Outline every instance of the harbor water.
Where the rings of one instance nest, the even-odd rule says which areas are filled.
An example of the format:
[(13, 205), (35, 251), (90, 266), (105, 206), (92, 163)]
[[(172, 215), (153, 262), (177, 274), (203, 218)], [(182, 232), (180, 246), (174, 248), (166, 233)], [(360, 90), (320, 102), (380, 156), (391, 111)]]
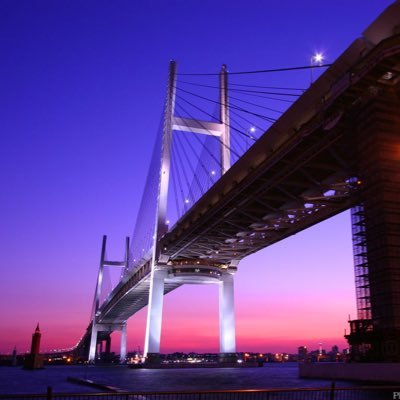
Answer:
[[(129, 391), (136, 392), (203, 390), (265, 389), (274, 388), (314, 388), (329, 387), (332, 382), (327, 380), (303, 379), (298, 378), (298, 363), (269, 363), (260, 368), (223, 368), (169, 369), (131, 369), (126, 366), (95, 366), (87, 365), (65, 366), (49, 366), (40, 370), (25, 370), (19, 367), (0, 367), (0, 394), (7, 394), (44, 393), (50, 385), (55, 393), (82, 393), (99, 392), (99, 390), (66, 381), (68, 377), (83, 379), (89, 379), (97, 383), (108, 385)], [(342, 381), (336, 381), (336, 387), (343, 387), (355, 386), (358, 384)]]

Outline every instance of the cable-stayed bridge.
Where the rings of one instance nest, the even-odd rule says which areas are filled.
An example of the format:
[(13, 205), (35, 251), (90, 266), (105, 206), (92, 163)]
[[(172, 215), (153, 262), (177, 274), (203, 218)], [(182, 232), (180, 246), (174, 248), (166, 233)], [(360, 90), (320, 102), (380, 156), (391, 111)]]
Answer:
[[(235, 77), (280, 72), (286, 69), (229, 73), (225, 66), (216, 74), (179, 74), (175, 62), (170, 62), (166, 102), (132, 239), (126, 242), (124, 260), (111, 262), (106, 255), (106, 240), (104, 236), (91, 323), (76, 350), (87, 353), (89, 361), (94, 361), (98, 342), (109, 338), (110, 331), (121, 330), (121, 360), (126, 356), (126, 320), (144, 306), (149, 305), (144, 352), (150, 358), (157, 358), (160, 348), (163, 296), (183, 284), (204, 284), (215, 283), (219, 285), (220, 351), (227, 361), (235, 353), (234, 276), (240, 262), (246, 256), (350, 208), (352, 213), (358, 319), (351, 322), (351, 332), (348, 339), (355, 357), (373, 357), (377, 360), (400, 360), (400, 141), (399, 94), (400, 59), (400, 3), (396, 2), (382, 13), (332, 65), (290, 68), (291, 72), (326, 67), (325, 72), (307, 88), (266, 86), (235, 81)], [(121, 268), (121, 277), (111, 292), (104, 291), (104, 278), (109, 268)]]

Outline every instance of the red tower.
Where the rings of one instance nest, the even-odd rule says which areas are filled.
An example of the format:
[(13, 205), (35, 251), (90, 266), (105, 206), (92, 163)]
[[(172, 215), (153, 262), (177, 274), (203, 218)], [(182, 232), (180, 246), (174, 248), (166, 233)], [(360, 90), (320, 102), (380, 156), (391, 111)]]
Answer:
[(39, 354), (40, 346), (41, 335), (39, 327), (39, 323), (38, 323), (34, 333), (32, 336), (31, 352), (31, 355), (35, 354)]
[(38, 369), (42, 368), (43, 364), (43, 357), (39, 354), (40, 348), (40, 343), (41, 335), (39, 327), (39, 323), (38, 323), (34, 333), (33, 333), (32, 337), (31, 350), (30, 354), (26, 355), (24, 362), (24, 368), (27, 369)]

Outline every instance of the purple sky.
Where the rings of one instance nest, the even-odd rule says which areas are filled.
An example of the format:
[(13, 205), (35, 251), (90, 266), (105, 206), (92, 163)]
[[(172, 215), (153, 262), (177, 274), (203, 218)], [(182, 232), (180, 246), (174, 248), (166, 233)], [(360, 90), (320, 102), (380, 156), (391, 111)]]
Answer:
[[(385, 0), (276, 1), (258, 0), (153, 1), (1, 0), (0, 5), (0, 109), (1, 157), (0, 236), (1, 250), (0, 301), (0, 352), (10, 352), (15, 344), (20, 352), (29, 348), (31, 335), (38, 321), (41, 325), (43, 350), (72, 346), (83, 333), (89, 321), (97, 272), (102, 234), (108, 234), (110, 258), (122, 258), (124, 237), (132, 233), (165, 95), (168, 63), (171, 58), (177, 60), (180, 72), (218, 72), (221, 64), (226, 63), (231, 71), (274, 68), (307, 65), (314, 51), (324, 51), (328, 62), (333, 62), (346, 48), (390, 2)], [(325, 348), (337, 344), (344, 347), (343, 333), (349, 313), (355, 317), (355, 304), (349, 214), (343, 214), (243, 260), (236, 277), (237, 338), (238, 350), (293, 351), (300, 344), (315, 349), (322, 340)], [(178, 350), (218, 351), (217, 287), (185, 286), (166, 296), (161, 351)], [(145, 309), (129, 320), (129, 350), (143, 345)]]

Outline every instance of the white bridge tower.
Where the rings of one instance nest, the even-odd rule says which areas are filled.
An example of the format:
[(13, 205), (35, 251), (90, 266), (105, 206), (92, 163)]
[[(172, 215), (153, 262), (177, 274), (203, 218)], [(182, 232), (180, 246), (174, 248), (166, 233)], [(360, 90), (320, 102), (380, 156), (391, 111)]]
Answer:
[(234, 289), (234, 279), (233, 272), (219, 269), (212, 278), (199, 274), (187, 274), (183, 277), (168, 273), (167, 263), (169, 259), (159, 247), (160, 238), (167, 232), (168, 228), (166, 223), (167, 201), (170, 174), (172, 135), (173, 131), (182, 131), (215, 136), (220, 139), (220, 161), (221, 175), (225, 174), (231, 166), (230, 147), (229, 112), (228, 103), (228, 76), (226, 66), (222, 66), (219, 77), (219, 83), (220, 123), (178, 117), (174, 115), (176, 87), (176, 79), (177, 67), (175, 61), (171, 61), (169, 69), (169, 80), (165, 110), (162, 142), (161, 163), (154, 240), (149, 298), (144, 353), (149, 362), (158, 362), (159, 357), (163, 306), (164, 286), (166, 281), (185, 283), (217, 283), (219, 287), (220, 353), (224, 359), (228, 359), (236, 353), (235, 334)]

